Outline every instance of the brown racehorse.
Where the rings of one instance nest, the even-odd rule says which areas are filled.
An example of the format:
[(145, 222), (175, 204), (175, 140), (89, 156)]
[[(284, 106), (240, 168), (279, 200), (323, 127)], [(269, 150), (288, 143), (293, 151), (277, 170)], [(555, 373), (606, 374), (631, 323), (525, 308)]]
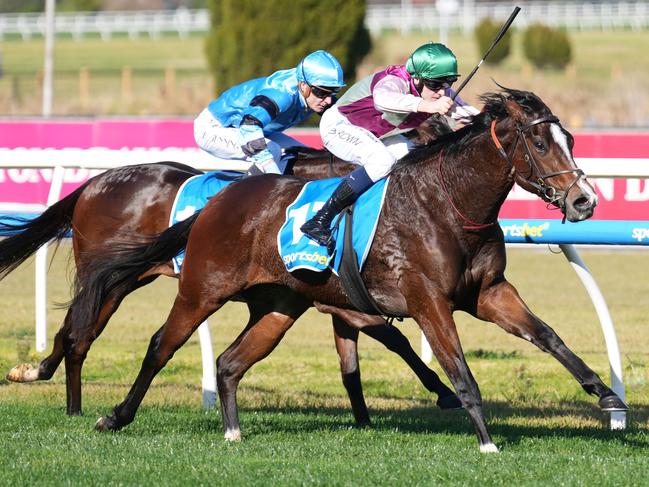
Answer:
[[(370, 293), (386, 314), (408, 314), (419, 324), (475, 426), (481, 452), (497, 451), (487, 430), (480, 392), (465, 360), (452, 314), (460, 309), (480, 319), (496, 323), (506, 331), (527, 340), (556, 358), (575, 378), (587, 393), (596, 395), (603, 410), (627, 410), (625, 403), (566, 345), (548, 325), (530, 311), (504, 275), (506, 259), (503, 233), (496, 220), (500, 208), (514, 182), (559, 208), (571, 223), (591, 217), (597, 202), (596, 194), (576, 165), (571, 153), (573, 139), (543, 102), (533, 93), (508, 89), (500, 93), (483, 95), (484, 109), (470, 125), (406, 156), (392, 171), (376, 233), (362, 275)], [(244, 371), (271, 351), (285, 331), (313, 300), (322, 308), (345, 317), (352, 317), (351, 305), (335, 275), (318, 273), (287, 273), (276, 249), (276, 235), (284, 220), (286, 207), (297, 197), (305, 182), (292, 177), (262, 176), (235, 183), (217, 195), (194, 220), (182, 222), (140, 248), (127, 246), (92, 262), (74, 299), (76, 311), (96, 316), (98, 299), (149, 276), (152, 267), (178, 252), (177, 234), (191, 228), (178, 294), (166, 322), (152, 338), (140, 372), (126, 399), (96, 423), (99, 430), (117, 430), (132, 422), (152, 379), (202, 322), (231, 298), (249, 290), (284, 287), (295, 294), (284, 294), (283, 310), (267, 314), (248, 326), (228, 353), (229, 368), (217, 376), (226, 438), (240, 438), (235, 392)], [(80, 326), (93, 320), (72, 320)], [(258, 201), (272, 201), (273, 205), (260, 205)]]
[[(116, 242), (140, 241), (143, 236), (155, 235), (167, 228), (172, 204), (179, 187), (189, 178), (201, 173), (186, 165), (170, 162), (130, 166), (109, 170), (95, 177), (32, 221), (0, 225), (0, 236), (11, 235), (0, 242), (0, 278), (5, 276), (28, 258), (42, 245), (52, 240), (62, 240), (71, 229), (75, 261), (79, 270), (97, 255), (101, 255)], [(86, 326), (87, 336), (73, 343), (69, 340), (70, 312), (55, 337), (52, 351), (35, 369), (26, 363), (15, 367), (6, 376), (11, 381), (26, 382), (50, 379), (65, 357), (67, 404), (67, 414), (81, 414), (81, 370), (87, 353), (94, 340), (99, 336), (124, 297), (136, 289), (153, 281), (158, 276), (151, 276), (108, 300), (103, 306), (99, 318), (90, 326)], [(399, 330), (380, 319), (366, 317), (358, 320), (363, 326), (368, 322), (383, 325), (365, 328), (364, 332), (376, 339), (401, 356), (415, 372), (427, 389), (439, 395), (438, 404), (443, 410), (460, 407), (459, 400), (419, 358)], [(362, 391), (357, 352), (358, 327), (350, 327), (342, 319), (333, 316), (334, 333), (344, 384), (349, 395), (356, 421), (361, 424), (370, 422)], [(311, 179), (347, 174), (352, 166), (321, 152), (303, 150), (298, 153), (288, 172)], [(421, 127), (417, 135), (419, 143), (450, 130), (438, 120)], [(173, 275), (172, 267), (166, 267), (159, 274)]]

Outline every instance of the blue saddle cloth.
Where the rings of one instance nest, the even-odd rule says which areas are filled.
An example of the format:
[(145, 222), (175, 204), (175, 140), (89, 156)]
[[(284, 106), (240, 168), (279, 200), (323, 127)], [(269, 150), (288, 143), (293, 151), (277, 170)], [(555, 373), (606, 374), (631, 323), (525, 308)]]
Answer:
[[(188, 218), (205, 206), (210, 198), (230, 184), (243, 176), (242, 172), (230, 171), (212, 171), (202, 175), (198, 175), (190, 178), (183, 183), (176, 196), (170, 215), (170, 226), (175, 224)], [(175, 273), (179, 273), (184, 259), (184, 249), (173, 260)]]
[[(279, 254), (289, 272), (299, 269), (307, 269), (320, 272), (330, 268), (337, 274), (340, 266), (345, 228), (345, 222), (348, 217), (345, 212), (334, 235), (336, 239), (336, 249), (333, 256), (329, 256), (326, 248), (308, 238), (300, 231), (300, 227), (318, 211), (335, 190), (342, 178), (320, 180), (307, 183), (296, 199), (286, 210), (286, 219), (277, 236)], [(354, 207), (354, 217), (352, 223), (352, 242), (358, 258), (358, 265), (361, 269), (371, 245), (386, 192), (388, 179), (382, 179), (362, 194), (358, 199)], [(333, 226), (338, 219), (334, 219)]]

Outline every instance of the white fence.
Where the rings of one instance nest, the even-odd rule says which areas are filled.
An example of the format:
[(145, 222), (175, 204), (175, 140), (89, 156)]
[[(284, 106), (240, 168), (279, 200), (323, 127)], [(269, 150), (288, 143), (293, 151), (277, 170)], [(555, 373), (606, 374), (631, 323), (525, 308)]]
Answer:
[[(97, 35), (106, 40), (117, 34), (134, 38), (143, 35), (154, 38), (169, 33), (184, 37), (191, 33), (206, 33), (210, 25), (210, 14), (208, 10), (192, 10), (181, 8), (174, 10), (140, 11), (65, 12), (56, 14), (55, 33), (80, 39), (87, 35)], [(583, 30), (644, 29), (649, 28), (649, 1), (594, 2), (558, 2), (545, 0), (523, 2), (521, 11), (516, 21), (516, 27), (524, 27), (530, 23), (539, 22), (552, 26)], [(435, 2), (414, 5), (406, 1), (393, 5), (368, 5), (365, 23), (371, 33), (377, 34), (384, 30), (397, 30), (402, 33), (421, 32), (439, 32), (442, 22), (447, 29), (460, 29), (464, 32), (470, 32), (478, 21), (486, 17), (504, 21), (511, 13), (514, 2), (476, 2), (472, 0), (460, 0), (457, 12), (441, 17), (435, 6)], [(0, 40), (9, 35), (18, 35), (24, 40), (45, 34), (45, 15), (35, 14), (0, 14)]]

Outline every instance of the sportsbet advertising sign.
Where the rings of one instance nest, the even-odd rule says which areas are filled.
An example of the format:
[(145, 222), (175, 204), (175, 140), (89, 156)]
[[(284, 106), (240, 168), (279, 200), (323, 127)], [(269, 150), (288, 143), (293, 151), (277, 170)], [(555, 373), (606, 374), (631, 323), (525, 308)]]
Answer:
[[(209, 162), (209, 157), (194, 145), (192, 120), (174, 119), (159, 120), (99, 119), (100, 120), (30, 121), (0, 121), (0, 214), (15, 213), (33, 213), (41, 211), (47, 200), (53, 173), (52, 164), (71, 165), (65, 171), (62, 197), (102, 170), (82, 167), (88, 161), (130, 164), (168, 160), (174, 160), (190, 164), (194, 161)], [(599, 197), (599, 204), (595, 211), (595, 219), (577, 224), (561, 224), (561, 214), (556, 210), (547, 209), (545, 202), (515, 185), (500, 213), (501, 225), (508, 241), (544, 243), (546, 239), (556, 242), (586, 243), (595, 236), (602, 239), (601, 243), (607, 243), (606, 236), (612, 233), (625, 235), (620, 244), (649, 244), (649, 163), (646, 178), (617, 179), (589, 178)], [(616, 164), (617, 160), (629, 158), (647, 158), (649, 153), (649, 133), (611, 133), (575, 133), (575, 155), (578, 161), (582, 158), (598, 158), (597, 164)], [(288, 132), (295, 138), (314, 147), (322, 147), (317, 130)], [(10, 167), (18, 162), (45, 167), (24, 168)]]

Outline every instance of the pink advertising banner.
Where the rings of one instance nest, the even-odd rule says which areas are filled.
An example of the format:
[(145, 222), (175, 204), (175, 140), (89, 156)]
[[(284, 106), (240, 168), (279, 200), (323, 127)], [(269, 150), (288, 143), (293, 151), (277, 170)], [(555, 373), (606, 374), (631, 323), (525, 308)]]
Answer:
[[(184, 154), (188, 158), (205, 156), (196, 148), (193, 138), (193, 124), (191, 120), (175, 119), (157, 120), (99, 119), (70, 121), (52, 120), (0, 121), (0, 213), (35, 210), (46, 203), (52, 178), (53, 168), (11, 168), (11, 162), (20, 159), (32, 164), (34, 160), (45, 161), (59, 161), (65, 165), (66, 158), (78, 160), (80, 156), (95, 157), (113, 157), (117, 153), (127, 164), (154, 160), (172, 160), (171, 155)], [(590, 179), (600, 196), (600, 203), (596, 211), (596, 218), (608, 220), (646, 220), (649, 216), (649, 166), (646, 179)], [(615, 163), (606, 159), (649, 158), (649, 133), (609, 132), (575, 134), (575, 157), (604, 159), (597, 164)], [(561, 218), (557, 212), (546, 209), (545, 203), (516, 186), (502, 208), (500, 218)], [(62, 195), (66, 195), (100, 170), (69, 168), (65, 173)], [(323, 147), (317, 130), (296, 130), (288, 133), (312, 147)]]

